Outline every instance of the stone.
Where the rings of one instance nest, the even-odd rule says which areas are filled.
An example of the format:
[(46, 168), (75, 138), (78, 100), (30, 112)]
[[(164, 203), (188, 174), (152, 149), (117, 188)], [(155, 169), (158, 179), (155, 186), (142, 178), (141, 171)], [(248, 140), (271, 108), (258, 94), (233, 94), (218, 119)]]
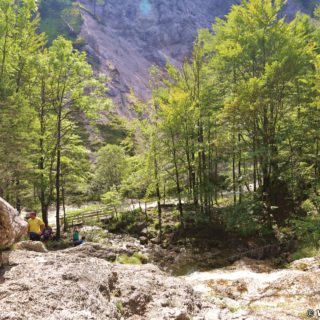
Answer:
[[(122, 319), (135, 320), (150, 319), (165, 320), (169, 319), (186, 320), (196, 311), (197, 300), (191, 287), (185, 284), (181, 279), (169, 276), (161, 271), (155, 266), (150, 264), (142, 265), (114, 265), (102, 259), (81, 255), (82, 250), (80, 246), (70, 251), (60, 251), (44, 253), (18, 250), (12, 252), (10, 257), (11, 267), (0, 275), (0, 311), (0, 320), (34, 319), (38, 320), (42, 319), (57, 320), (65, 319), (72, 320), (80, 319), (103, 320), (118, 320)], [(169, 301), (163, 305), (160, 301)]]
[(140, 222), (136, 223), (136, 224), (132, 226), (131, 231), (136, 234), (141, 235), (142, 235), (142, 231), (146, 229), (147, 225), (147, 223), (145, 222)]
[(294, 261), (290, 264), (290, 268), (299, 270), (304, 271), (319, 271), (320, 269), (320, 258), (319, 256), (317, 257), (304, 258), (299, 260)]
[(148, 242), (148, 238), (144, 236), (140, 236), (142, 237), (139, 237), (140, 244), (143, 245), (147, 244)]
[(141, 230), (140, 235), (143, 236), (147, 237), (148, 236), (148, 232), (147, 228), (145, 228)]
[(153, 244), (158, 244), (159, 242), (159, 238), (157, 237), (150, 239), (150, 242)]
[(10, 251), (6, 250), (8, 251), (3, 251), (1, 252), (0, 250), (0, 267), (4, 266), (9, 265), (9, 255)]
[(101, 243), (87, 242), (78, 247), (67, 248), (62, 252), (68, 253), (75, 254), (82, 257), (94, 257), (112, 262), (114, 262), (117, 256), (122, 255), (132, 256), (135, 252), (141, 252), (142, 257), (146, 256), (145, 252), (144, 247), (139, 244), (126, 244), (131, 238), (125, 239), (121, 244), (121, 240), (110, 242), (106, 242), (102, 244)]
[(19, 240), (22, 236), (27, 234), (27, 223), (21, 218), (16, 210), (8, 203), (4, 199), (0, 198), (0, 251), (10, 247), (12, 245)]
[(19, 242), (15, 245), (15, 249), (18, 250), (23, 250), (39, 252), (45, 253), (48, 252), (48, 251), (43, 243), (39, 241), (31, 241), (30, 240), (26, 241)]
[[(195, 313), (196, 309), (197, 300), (192, 289), (178, 278), (170, 276), (163, 272), (157, 267), (151, 264), (144, 265), (117, 265), (117, 271), (119, 276), (117, 286), (121, 291), (121, 297), (116, 298), (123, 303), (125, 319), (134, 319), (134, 316), (141, 316), (136, 319), (188, 319), (184, 315), (190, 315)], [(130, 286), (128, 286), (128, 279), (130, 279)]]
[(111, 264), (103, 260), (94, 258), (80, 258), (72, 254), (67, 254), (60, 252), (38, 253), (39, 252), (17, 250), (11, 253), (10, 258), (11, 267), (3, 275), (3, 282), (0, 286), (0, 320), (9, 319), (13, 320), (32, 319), (38, 320), (42, 319), (57, 320), (66, 319), (70, 320), (83, 319), (120, 319), (120, 315), (111, 298), (118, 276)]

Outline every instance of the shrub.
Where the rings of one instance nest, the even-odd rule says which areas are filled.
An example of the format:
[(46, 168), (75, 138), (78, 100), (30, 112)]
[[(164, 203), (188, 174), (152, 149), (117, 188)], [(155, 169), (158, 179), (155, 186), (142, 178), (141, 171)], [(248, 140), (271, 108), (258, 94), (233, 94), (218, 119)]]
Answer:
[(102, 229), (92, 229), (94, 230), (90, 230), (82, 232), (81, 231), (81, 236), (84, 237), (87, 242), (92, 242), (103, 243), (106, 238), (108, 238), (108, 235), (106, 231)]
[(119, 255), (116, 260), (115, 263), (122, 264), (129, 264), (138, 265), (142, 264), (141, 260), (136, 256), (135, 255), (131, 256), (129, 256), (125, 254), (121, 255)]
[(257, 200), (249, 197), (244, 199), (241, 203), (236, 204), (235, 206), (231, 206), (227, 207), (222, 210), (222, 220), (225, 226), (226, 230), (237, 234), (245, 237), (254, 235), (258, 233), (264, 233), (265, 235), (267, 229), (264, 226), (263, 215), (264, 215), (262, 202)]
[(294, 260), (298, 260), (304, 258), (316, 256), (319, 254), (319, 250), (314, 247), (306, 246), (298, 249), (298, 250), (291, 254), (291, 259)]
[(78, 49), (82, 49), (86, 44), (86, 40), (82, 37), (78, 35), (75, 41), (74, 42), (74, 46)]
[(315, 209), (317, 214), (320, 214), (320, 196), (316, 195), (312, 195), (310, 198), (311, 201)]
[(124, 312), (124, 307), (122, 302), (121, 301), (117, 301), (116, 304), (117, 311), (121, 314), (125, 313)]
[(135, 252), (133, 255), (133, 257), (135, 257), (139, 259), (142, 264), (144, 264), (148, 262), (149, 260), (148, 256), (147, 256), (144, 254), (140, 252)]
[(301, 209), (308, 214), (312, 214), (317, 213), (317, 209), (314, 203), (311, 199), (308, 199), (304, 201), (301, 206)]
[(296, 237), (299, 241), (301, 244), (305, 244), (307, 246), (312, 246), (318, 249), (319, 248), (320, 240), (320, 217), (317, 215), (308, 215), (305, 217), (293, 220), (291, 220), (290, 224), (293, 231)]

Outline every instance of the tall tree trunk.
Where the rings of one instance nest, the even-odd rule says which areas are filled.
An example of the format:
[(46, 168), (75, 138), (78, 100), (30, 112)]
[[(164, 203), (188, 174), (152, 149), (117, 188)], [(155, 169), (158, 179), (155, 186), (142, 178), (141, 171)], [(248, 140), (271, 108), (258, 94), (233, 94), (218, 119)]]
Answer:
[(4, 74), (6, 61), (7, 55), (7, 45), (9, 36), (8, 15), (7, 13), (5, 16), (5, 31), (4, 42), (2, 52), (2, 57), (0, 75), (0, 84), (1, 84), (4, 78)]
[(65, 203), (65, 190), (64, 183), (63, 181), (61, 188), (62, 203), (63, 209), (63, 224), (64, 222), (63, 228), (65, 232), (67, 228), (67, 226), (66, 212)]
[(45, 188), (45, 181), (43, 172), (44, 168), (44, 162), (43, 151), (44, 153), (43, 146), (43, 140), (44, 139), (40, 138), (40, 149), (41, 155), (39, 163), (40, 177), (40, 193), (39, 198), (41, 206), (41, 208), (42, 218), (46, 226), (48, 226), (48, 207), (46, 203)]
[(183, 220), (183, 211), (181, 197), (181, 191), (179, 175), (177, 160), (176, 151), (175, 140), (173, 132), (172, 131), (170, 132), (171, 136), (172, 148), (172, 152), (175, 170), (176, 184), (177, 191), (178, 197), (178, 208), (180, 215), (180, 222), (182, 227), (184, 227)]
[(233, 187), (233, 194), (234, 204), (238, 203), (237, 202), (236, 189), (236, 172), (235, 155), (233, 151), (232, 160), (232, 171)]
[(218, 204), (218, 149), (216, 145), (215, 147), (215, 154), (214, 171), (214, 177), (216, 184), (215, 182), (215, 186), (214, 195), (215, 203)]
[(256, 126), (256, 119), (254, 119), (254, 124), (253, 135), (252, 139), (253, 139), (253, 175), (253, 189), (255, 193), (257, 190), (257, 158), (256, 154), (257, 146), (256, 138), (257, 133)]
[(156, 183), (156, 187), (157, 205), (158, 216), (159, 230), (159, 238), (160, 244), (162, 241), (162, 219), (161, 200), (161, 196), (159, 183), (158, 174), (158, 165), (157, 161), (156, 154), (154, 154), (154, 171)]
[(317, 136), (316, 141), (315, 159), (314, 176), (314, 190), (315, 194), (318, 194), (317, 185), (317, 184), (319, 181), (320, 172), (319, 163), (319, 140)]
[(198, 168), (199, 188), (200, 209), (201, 214), (205, 213), (204, 212), (204, 178), (203, 155), (203, 133), (201, 120), (199, 120), (198, 123)]
[(163, 191), (163, 203), (165, 206), (166, 202), (166, 179), (164, 180)]
[(190, 152), (189, 141), (187, 129), (186, 128), (186, 133), (185, 150), (187, 161), (187, 165), (188, 171), (187, 169), (188, 175), (188, 191), (190, 198), (193, 193), (192, 173), (192, 169), (190, 157)]
[(56, 181), (55, 185), (56, 189), (56, 239), (59, 240), (61, 235), (60, 224), (60, 181), (61, 161), (61, 124), (62, 112), (60, 107), (58, 112), (57, 119), (57, 149), (56, 170)]
[[(197, 206), (198, 206), (199, 202), (198, 187), (197, 179), (196, 174), (196, 170), (194, 165), (193, 165), (192, 166), (192, 174), (191, 172), (192, 180), (193, 198), (194, 205)], [(193, 164), (196, 162), (195, 161), (195, 155), (193, 151), (191, 154), (191, 160)]]
[(17, 179), (15, 185), (16, 183), (16, 208), (19, 213), (21, 213), (21, 202), (19, 189), (20, 181), (21, 180)]
[(238, 188), (239, 192), (239, 203), (241, 203), (242, 199), (242, 185), (241, 178), (242, 180), (241, 174), (242, 176), (241, 167), (241, 149), (240, 144), (241, 136), (239, 132), (238, 135), (238, 140), (239, 146), (238, 144), (239, 150), (238, 167), (238, 176), (239, 184)]

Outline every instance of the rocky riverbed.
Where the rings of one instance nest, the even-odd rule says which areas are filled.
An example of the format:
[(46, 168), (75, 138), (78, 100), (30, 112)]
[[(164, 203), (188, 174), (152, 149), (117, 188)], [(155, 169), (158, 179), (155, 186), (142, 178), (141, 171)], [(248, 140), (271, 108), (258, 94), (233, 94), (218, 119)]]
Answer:
[[(295, 261), (285, 268), (277, 269), (271, 263), (246, 258), (236, 261), (233, 265), (204, 271), (198, 268), (205, 262), (210, 266), (215, 266), (225, 249), (205, 250), (194, 250), (188, 241), (174, 247), (163, 248), (154, 242), (144, 245), (136, 239), (123, 235), (110, 235), (104, 230), (97, 228), (82, 229), (82, 233), (86, 234), (88, 242), (76, 247), (64, 249), (60, 247), (46, 247), (40, 242), (27, 241), (16, 243), (12, 251), (12, 245), (24, 234), (26, 227), (13, 208), (0, 198), (0, 244), (2, 260), (0, 270), (0, 320), (48, 319), (53, 320), (125, 319), (136, 320), (216, 320), (257, 320), (278, 319), (282, 320), (307, 319), (307, 309), (314, 310), (319, 308), (320, 294), (320, 257), (309, 258)], [(120, 264), (119, 256), (131, 257), (137, 254), (141, 265)], [(185, 270), (183, 276), (173, 276), (176, 266), (191, 265), (194, 269)]]
[[(177, 277), (171, 276), (152, 264), (132, 265), (122, 265), (105, 261), (109, 258), (108, 247), (95, 243), (87, 243), (78, 247), (54, 252), (38, 252), (27, 250), (16, 250), (10, 253), (9, 265), (1, 271), (0, 294), (0, 320), (37, 319), (129, 319), (173, 319), (180, 320), (189, 319), (198, 320), (233, 319), (254, 320), (281, 319), (286, 320), (306, 318), (307, 308), (317, 309), (320, 299), (320, 287), (318, 283), (320, 275), (320, 258), (312, 258), (296, 261), (285, 269), (277, 270), (265, 262), (248, 259), (239, 260), (231, 266), (204, 272), (197, 271), (184, 276)], [(33, 250), (32, 246), (23, 245), (22, 247)]]
[(275, 270), (271, 268), (263, 262), (247, 259), (242, 259), (231, 266), (226, 268), (204, 272), (196, 272), (185, 277), (184, 278), (187, 283), (192, 286), (193, 290), (201, 295), (203, 306), (207, 306), (208, 311), (205, 315), (204, 319), (240, 320), (272, 319), (295, 320), (307, 318), (307, 309), (313, 310), (319, 307), (320, 295), (320, 286), (318, 282), (320, 274), (320, 266), (318, 257), (310, 259), (302, 259), (290, 265), (287, 269)]

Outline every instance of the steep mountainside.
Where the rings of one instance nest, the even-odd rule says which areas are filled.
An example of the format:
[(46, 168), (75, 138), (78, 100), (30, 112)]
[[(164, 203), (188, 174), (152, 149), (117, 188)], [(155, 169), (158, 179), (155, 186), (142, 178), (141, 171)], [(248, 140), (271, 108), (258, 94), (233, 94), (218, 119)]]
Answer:
[[(193, 43), (199, 28), (208, 27), (213, 23), (216, 17), (223, 17), (228, 11), (231, 5), (240, 3), (241, 0), (129, 0), (122, 1), (115, 0), (79, 0), (86, 10), (82, 10), (84, 22), (81, 33), (87, 44), (85, 48), (96, 67), (98, 69), (112, 78), (111, 88), (109, 93), (117, 103), (121, 113), (126, 113), (126, 106), (131, 87), (139, 98), (146, 99), (151, 95), (148, 86), (148, 68), (153, 64), (163, 66), (167, 59), (176, 64), (181, 63), (191, 52)], [(290, 20), (298, 10), (311, 13), (314, 3), (320, 1), (306, 0), (289, 0), (285, 8), (286, 14)]]

